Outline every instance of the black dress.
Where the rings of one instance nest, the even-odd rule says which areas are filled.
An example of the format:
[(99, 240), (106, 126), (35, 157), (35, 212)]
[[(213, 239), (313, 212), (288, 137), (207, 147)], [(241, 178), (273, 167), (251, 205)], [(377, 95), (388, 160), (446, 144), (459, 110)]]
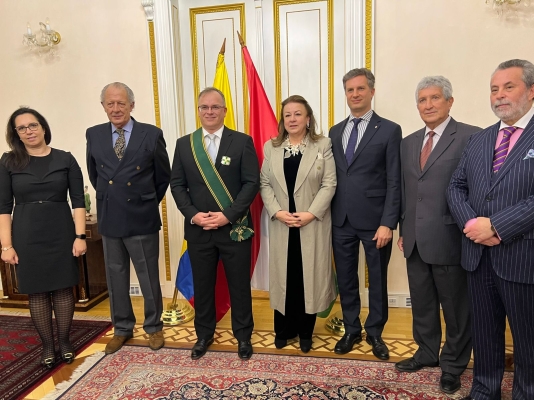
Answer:
[[(79, 281), (77, 260), (72, 253), (75, 231), (74, 222), (67, 199), (67, 191), (73, 208), (84, 208), (83, 178), (81, 170), (75, 159), (70, 153), (55, 149), (52, 149), (49, 155), (42, 157), (32, 157), (29, 165), (19, 172), (5, 167), (4, 161), (7, 155), (3, 155), (0, 161), (0, 214), (13, 214), (12, 236), (14, 248), (19, 258), (19, 263), (16, 268), (19, 292), (27, 294), (47, 292), (76, 285)], [(13, 211), (13, 199), (16, 205)]]
[[(274, 314), (274, 329), (277, 338), (282, 340), (295, 338), (298, 335), (300, 339), (311, 339), (316, 319), (316, 314), (305, 314), (304, 282), (300, 233), (300, 228), (289, 228), (286, 283), (285, 316), (275, 309)], [(289, 200), (289, 213), (297, 212), (293, 194), (298, 170), (302, 157), (302, 152), (284, 159), (284, 172)]]

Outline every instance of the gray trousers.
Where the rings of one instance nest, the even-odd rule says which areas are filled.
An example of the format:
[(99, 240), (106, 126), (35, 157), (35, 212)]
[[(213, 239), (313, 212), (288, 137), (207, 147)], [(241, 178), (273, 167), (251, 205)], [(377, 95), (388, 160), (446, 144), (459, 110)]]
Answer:
[(146, 333), (152, 333), (162, 330), (163, 324), (160, 319), (163, 311), (162, 291), (160, 286), (158, 261), (159, 253), (159, 233), (133, 236), (123, 238), (119, 238), (103, 236), (103, 245), (112, 322), (114, 327), (115, 335), (124, 336), (131, 335), (136, 321), (129, 293), (130, 285), (130, 258), (133, 263), (144, 299), (144, 308), (145, 318), (143, 326)]
[[(412, 306), (414, 340), (420, 346), (414, 355), (415, 360), (428, 366), (439, 361), (442, 371), (461, 376), (470, 359), (472, 348), (469, 303), (467, 285), (467, 272), (459, 265), (451, 265), (447, 266), (427, 264), (421, 259), (416, 245), (407, 261), (407, 270)], [(445, 322), (445, 342), (440, 352), (442, 332), (440, 312), (440, 303), (442, 308)]]

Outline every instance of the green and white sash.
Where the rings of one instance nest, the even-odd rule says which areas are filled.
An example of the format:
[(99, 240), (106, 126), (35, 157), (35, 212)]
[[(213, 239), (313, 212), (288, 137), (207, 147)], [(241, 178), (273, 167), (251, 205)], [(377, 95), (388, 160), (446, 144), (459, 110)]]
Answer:
[[(191, 148), (195, 162), (207, 187), (221, 210), (222, 211), (233, 203), (233, 199), (230, 193), (224, 183), (209, 155), (205, 146), (202, 129), (200, 128), (190, 135)], [(232, 240), (239, 242), (246, 240), (252, 237), (254, 233), (252, 229), (248, 227), (248, 211), (246, 215), (240, 218), (233, 224), (230, 232), (230, 236)]]

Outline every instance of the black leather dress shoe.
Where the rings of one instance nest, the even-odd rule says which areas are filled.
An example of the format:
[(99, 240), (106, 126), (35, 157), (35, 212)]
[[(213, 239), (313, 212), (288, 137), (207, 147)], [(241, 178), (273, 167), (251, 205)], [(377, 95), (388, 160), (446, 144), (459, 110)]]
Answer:
[(417, 362), (414, 357), (410, 357), (410, 358), (397, 362), (395, 365), (396, 370), (400, 372), (415, 372), (425, 367), (436, 367), (440, 364), (438, 363), (427, 365)]
[(249, 339), (245, 341), (238, 341), (238, 355), (240, 359), (246, 360), (250, 359), (253, 353), (253, 348), (251, 343)]
[(200, 358), (206, 353), (209, 346), (214, 342), (214, 338), (213, 337), (207, 340), (205, 339), (199, 339), (193, 347), (191, 353), (191, 357), (194, 361)]
[(460, 376), (450, 373), (446, 372), (442, 372), (442, 375), (440, 381), (440, 388), (444, 393), (448, 394), (452, 394), (459, 390), (461, 386)]
[(382, 360), (388, 360), (389, 358), (389, 351), (386, 345), (380, 336), (371, 336), (367, 335), (366, 340), (366, 342), (372, 346), (372, 351), (375, 356), (376, 357)]
[(361, 333), (345, 333), (341, 339), (337, 343), (335, 346), (334, 351), (337, 354), (346, 354), (352, 350), (354, 344), (360, 343), (362, 341), (362, 337)]

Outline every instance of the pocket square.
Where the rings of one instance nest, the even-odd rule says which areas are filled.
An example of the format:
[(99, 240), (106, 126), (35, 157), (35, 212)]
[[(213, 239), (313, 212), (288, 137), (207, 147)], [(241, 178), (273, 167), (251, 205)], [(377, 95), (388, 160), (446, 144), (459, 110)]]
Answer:
[(529, 149), (524, 159), (522, 160), (526, 160), (529, 159), (534, 158), (534, 149)]

